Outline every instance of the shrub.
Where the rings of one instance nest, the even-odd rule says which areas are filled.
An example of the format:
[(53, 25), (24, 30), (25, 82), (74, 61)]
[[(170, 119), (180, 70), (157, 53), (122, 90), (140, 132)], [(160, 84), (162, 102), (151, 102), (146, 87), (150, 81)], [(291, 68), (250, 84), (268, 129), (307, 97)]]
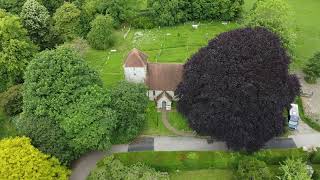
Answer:
[(269, 165), (278, 165), (283, 162), (287, 159), (289, 158), (294, 159), (303, 159), (301, 160), (306, 161), (309, 159), (310, 155), (306, 152), (305, 152), (301, 149), (274, 149), (272, 150), (266, 150), (255, 152), (253, 155), (255, 158), (261, 161), (263, 161)]
[(18, 86), (13, 86), (13, 88), (11, 88), (8, 90), (12, 92), (7, 97), (8, 102), (4, 104), (4, 111), (10, 116), (14, 116), (22, 112), (22, 102), (23, 104), (22, 98), (21, 85), (16, 85)]
[(311, 180), (311, 178), (309, 175), (309, 174), (306, 163), (300, 159), (288, 159), (281, 165), (280, 169), (282, 173), (282, 175), (277, 179), (284, 180)]
[(59, 161), (54, 157), (44, 154), (30, 144), (30, 139), (23, 137), (12, 138), (4, 139), (0, 141), (0, 179), (14, 180), (19, 179), (39, 179), (41, 176), (41, 179), (56, 179), (67, 180), (71, 172), (65, 167), (61, 166)]
[(264, 27), (278, 35), (281, 39), (284, 46), (289, 52), (293, 56), (293, 49), (295, 45), (296, 36), (293, 24), (293, 14), (292, 10), (286, 0), (258, 0), (252, 9), (246, 17), (244, 21), (244, 26), (254, 27), (259, 26)]
[(114, 44), (115, 40), (115, 36), (113, 34), (113, 21), (112, 17), (108, 15), (104, 16), (102, 15), (98, 15), (91, 23), (91, 29), (87, 36), (89, 44), (94, 48), (100, 50), (104, 50), (110, 47)]
[(316, 83), (317, 78), (319, 78), (320, 76), (320, 52), (317, 52), (313, 57), (309, 59), (306, 65), (303, 69), (303, 73), (304, 72), (306, 76), (305, 78), (306, 82), (311, 83)]
[(320, 164), (320, 148), (317, 148), (317, 151), (312, 154), (311, 159), (311, 163), (316, 164)]
[(113, 88), (112, 87), (110, 96), (112, 97), (111, 102), (111, 108), (117, 112), (117, 124), (114, 131), (113, 140), (117, 141), (117, 143), (124, 143), (129, 141), (135, 138), (140, 134), (144, 127), (146, 122), (146, 110), (149, 101), (146, 95), (147, 89), (144, 85), (125, 82), (121, 82)]
[(22, 112), (23, 97), (22, 96), (22, 85), (15, 85), (10, 88), (0, 96), (0, 109), (3, 108), (6, 114), (10, 116), (13, 116), (18, 114)]
[(170, 178), (167, 174), (155, 171), (155, 170), (147, 166), (140, 163), (138, 163), (128, 167), (123, 165), (119, 160), (113, 158), (115, 157), (112, 156), (108, 156), (110, 157), (106, 157), (98, 163), (96, 169), (93, 170), (90, 174), (88, 178), (88, 180), (104, 180), (125, 179), (129, 179), (150, 180), (167, 180)]
[(155, 25), (153, 21), (148, 15), (144, 16), (145, 15), (141, 15), (137, 17), (132, 21), (131, 25), (135, 28), (146, 29), (150, 29), (155, 27)]
[(271, 173), (267, 166), (265, 162), (258, 160), (254, 158), (246, 158), (241, 160), (240, 160), (238, 165), (237, 172), (237, 179), (242, 180), (246, 179), (251, 180), (268, 180), (272, 179)]
[(277, 36), (273, 33), (264, 28), (244, 28), (223, 33), (210, 41), (207, 46), (200, 49), (197, 53), (192, 56), (184, 66), (184, 73), (183, 78), (175, 93), (179, 100), (177, 104), (177, 108), (187, 119), (191, 128), (199, 134), (211, 136), (215, 137), (226, 142), (229, 148), (236, 150), (241, 150), (254, 151), (264, 146), (266, 142), (284, 132), (284, 123), (286, 120), (282, 113), (294, 101), (296, 96), (300, 94), (300, 86), (298, 78), (294, 75), (289, 74), (289, 70), (290, 59)]

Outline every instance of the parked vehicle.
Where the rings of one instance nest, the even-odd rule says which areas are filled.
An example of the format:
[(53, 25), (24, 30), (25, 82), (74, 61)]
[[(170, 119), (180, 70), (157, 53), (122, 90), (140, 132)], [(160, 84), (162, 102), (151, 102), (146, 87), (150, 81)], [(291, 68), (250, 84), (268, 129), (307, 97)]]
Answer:
[(291, 108), (289, 112), (290, 116), (289, 122), (288, 125), (290, 129), (295, 130), (298, 128), (300, 118), (299, 114), (298, 105), (296, 104), (291, 104), (292, 107)]

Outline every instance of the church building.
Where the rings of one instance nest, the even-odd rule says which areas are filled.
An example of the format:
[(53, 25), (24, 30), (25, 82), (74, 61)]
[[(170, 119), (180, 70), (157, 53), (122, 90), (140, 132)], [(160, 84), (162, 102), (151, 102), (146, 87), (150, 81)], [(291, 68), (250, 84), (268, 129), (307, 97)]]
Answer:
[(162, 108), (167, 110), (171, 110), (172, 101), (177, 101), (174, 92), (177, 88), (178, 84), (181, 82), (183, 73), (183, 64), (171, 63), (154, 63), (148, 62), (148, 56), (142, 52), (137, 49), (133, 49), (128, 55), (123, 65), (125, 76), (126, 81), (136, 83), (144, 83), (147, 85), (148, 89), (147, 95), (149, 99), (156, 102), (158, 108)]

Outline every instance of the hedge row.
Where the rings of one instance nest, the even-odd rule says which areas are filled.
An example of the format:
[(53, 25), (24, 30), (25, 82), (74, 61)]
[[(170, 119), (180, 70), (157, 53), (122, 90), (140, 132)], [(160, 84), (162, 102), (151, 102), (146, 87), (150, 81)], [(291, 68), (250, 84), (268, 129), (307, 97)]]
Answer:
[[(114, 157), (122, 162), (126, 165), (132, 165), (138, 162), (140, 162), (161, 171), (173, 171), (178, 169), (181, 170), (191, 170), (213, 168), (222, 169), (226, 169), (235, 168), (240, 159), (248, 155), (235, 152), (226, 152), (218, 151), (198, 152), (188, 151), (183, 152), (138, 152), (122, 153), (114, 154)], [(260, 160), (265, 161), (269, 165), (277, 165), (281, 162), (288, 158), (300, 158), (306, 161), (309, 157), (309, 154), (305, 152), (300, 149), (285, 149), (283, 150), (263, 150), (253, 154), (251, 156), (255, 157)]]
[(132, 26), (140, 28), (149, 28), (157, 26), (171, 26), (179, 23), (183, 23), (189, 21), (202, 21), (221, 20), (226, 21), (233, 20), (238, 17), (239, 17), (242, 10), (243, 0), (180, 0), (148, 0), (148, 9), (144, 11), (134, 20)]

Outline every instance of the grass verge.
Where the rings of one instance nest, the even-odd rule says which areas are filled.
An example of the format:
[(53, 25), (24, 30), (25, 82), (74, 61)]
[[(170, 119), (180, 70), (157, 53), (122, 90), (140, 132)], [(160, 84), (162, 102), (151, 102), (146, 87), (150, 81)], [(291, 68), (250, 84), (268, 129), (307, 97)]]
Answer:
[(300, 97), (299, 96), (296, 100), (297, 105), (298, 103), (299, 109), (299, 114), (301, 119), (312, 128), (315, 130), (320, 132), (320, 125), (311, 118), (306, 115), (304, 111), (303, 103), (302, 102), (302, 98)]

